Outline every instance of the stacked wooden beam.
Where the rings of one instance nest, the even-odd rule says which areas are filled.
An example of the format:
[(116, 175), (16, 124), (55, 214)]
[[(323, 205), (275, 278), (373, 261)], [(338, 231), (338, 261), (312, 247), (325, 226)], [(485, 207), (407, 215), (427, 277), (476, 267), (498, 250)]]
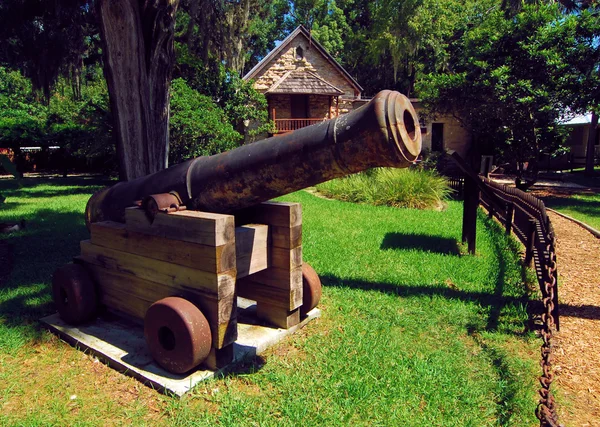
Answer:
[(217, 369), (231, 362), (233, 355), (233, 344), (237, 337), (237, 313), (236, 294), (257, 301), (257, 316), (277, 326), (287, 328), (299, 323), (299, 308), (302, 303), (302, 288), (301, 205), (293, 203), (264, 203), (233, 216), (194, 211), (159, 213), (151, 221), (144, 210), (137, 208), (126, 209), (126, 224), (107, 221), (91, 224), (91, 240), (81, 241), (81, 255), (75, 260), (85, 265), (98, 287), (100, 303), (113, 310), (142, 321), (149, 307), (158, 300), (171, 296), (178, 296), (193, 302), (204, 314), (210, 326), (212, 337), (212, 350), (204, 364), (211, 369)]

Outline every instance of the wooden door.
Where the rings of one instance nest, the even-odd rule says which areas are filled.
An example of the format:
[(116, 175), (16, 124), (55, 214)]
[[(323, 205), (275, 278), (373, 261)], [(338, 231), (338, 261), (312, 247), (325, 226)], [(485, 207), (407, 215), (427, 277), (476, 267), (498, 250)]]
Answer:
[(439, 152), (444, 150), (444, 127), (443, 123), (432, 123), (432, 127), (431, 148), (432, 152)]
[(309, 118), (309, 95), (291, 95), (291, 118)]

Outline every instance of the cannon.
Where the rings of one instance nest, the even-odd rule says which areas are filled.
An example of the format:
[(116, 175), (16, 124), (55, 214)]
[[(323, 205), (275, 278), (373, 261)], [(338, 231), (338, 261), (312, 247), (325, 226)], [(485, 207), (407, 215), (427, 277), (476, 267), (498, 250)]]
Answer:
[(92, 320), (102, 308), (142, 321), (147, 345), (157, 363), (172, 373), (186, 373), (200, 364), (216, 370), (231, 362), (237, 333), (237, 295), (257, 302), (256, 316), (266, 322), (281, 328), (290, 328), (317, 305), (321, 294), (321, 283), (315, 271), (302, 260), (302, 213), (300, 204), (271, 202), (272, 198), (373, 167), (406, 167), (416, 160), (421, 148), (421, 135), (417, 116), (408, 98), (394, 91), (382, 91), (368, 103), (346, 115), (281, 136), (276, 136), (217, 155), (193, 159), (148, 176), (117, 184), (93, 195), (87, 205), (85, 215), (91, 238), (81, 242), (81, 253), (72, 263), (57, 269), (53, 277), (53, 297), (62, 320), (75, 325)]

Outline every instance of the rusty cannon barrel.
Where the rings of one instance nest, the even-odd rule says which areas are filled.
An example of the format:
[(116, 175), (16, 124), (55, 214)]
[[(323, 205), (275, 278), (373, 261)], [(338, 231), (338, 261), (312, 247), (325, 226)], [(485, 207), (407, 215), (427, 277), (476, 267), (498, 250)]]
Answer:
[(319, 124), (297, 130), (289, 134), (266, 139), (217, 155), (195, 158), (156, 173), (127, 182), (121, 182), (92, 196), (86, 208), (86, 223), (108, 220), (123, 222), (125, 210), (139, 200), (155, 194), (176, 192), (180, 203), (191, 209), (217, 213), (231, 213), (267, 200), (333, 179), (376, 167), (407, 167), (417, 158), (421, 149), (421, 136), (418, 118), (414, 109), (408, 98), (397, 92), (385, 90), (379, 93), (368, 103), (350, 113)]

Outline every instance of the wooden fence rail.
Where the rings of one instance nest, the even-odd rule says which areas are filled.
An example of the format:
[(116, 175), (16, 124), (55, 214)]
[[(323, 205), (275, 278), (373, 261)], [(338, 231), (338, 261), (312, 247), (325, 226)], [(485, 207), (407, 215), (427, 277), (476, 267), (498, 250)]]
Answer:
[[(487, 178), (478, 175), (455, 153), (452, 157), (465, 175), (464, 194), (463, 233), (463, 242), (467, 242), (470, 254), (475, 252), (475, 220), (477, 208), (480, 204), (488, 211), (489, 215), (497, 218), (504, 226), (507, 233), (513, 232), (526, 248), (525, 260), (529, 262), (533, 261), (536, 274), (543, 298), (547, 298), (545, 286), (549, 279), (549, 270), (555, 256), (554, 232), (544, 204), (541, 200), (521, 190), (494, 182)], [(558, 299), (557, 285), (553, 297), (554, 307), (553, 314), (557, 331), (559, 328)], [(554, 278), (558, 277), (558, 273), (554, 273)]]
[[(548, 271), (550, 267), (551, 257), (555, 250), (554, 237), (554, 231), (543, 202), (539, 199), (518, 189), (494, 182), (486, 178), (480, 178), (483, 184), (505, 203), (506, 209), (500, 212), (494, 211), (486, 196), (482, 193), (481, 204), (499, 220), (505, 226), (507, 230), (511, 230), (524, 245), (526, 250), (525, 261), (529, 263), (533, 260), (536, 275), (544, 298), (545, 289), (543, 285), (548, 279)], [(554, 318), (557, 329), (559, 329), (558, 304), (558, 293), (554, 291)], [(512, 215), (508, 214), (512, 208)]]
[(320, 118), (304, 118), (302, 119), (275, 119), (276, 129), (276, 133), (282, 133), (289, 132), (305, 127), (313, 125), (322, 122), (326, 119)]
[(494, 182), (478, 175), (457, 155), (452, 156), (465, 175), (463, 226), (463, 242), (467, 241), (470, 253), (475, 253), (475, 239), (477, 207), (481, 205), (486, 208), (490, 216), (494, 216), (503, 224), (507, 234), (514, 233), (525, 246), (526, 251), (524, 260), (527, 265), (533, 263), (541, 293), (544, 307), (541, 332), (543, 340), (541, 351), (542, 359), (541, 364), (543, 373), (540, 379), (540, 401), (536, 413), (540, 421), (540, 426), (559, 426), (554, 398), (550, 390), (553, 376), (551, 370), (550, 354), (552, 349), (551, 344), (553, 329), (559, 330), (558, 277), (555, 247), (555, 234), (544, 204), (541, 200), (518, 189)]

